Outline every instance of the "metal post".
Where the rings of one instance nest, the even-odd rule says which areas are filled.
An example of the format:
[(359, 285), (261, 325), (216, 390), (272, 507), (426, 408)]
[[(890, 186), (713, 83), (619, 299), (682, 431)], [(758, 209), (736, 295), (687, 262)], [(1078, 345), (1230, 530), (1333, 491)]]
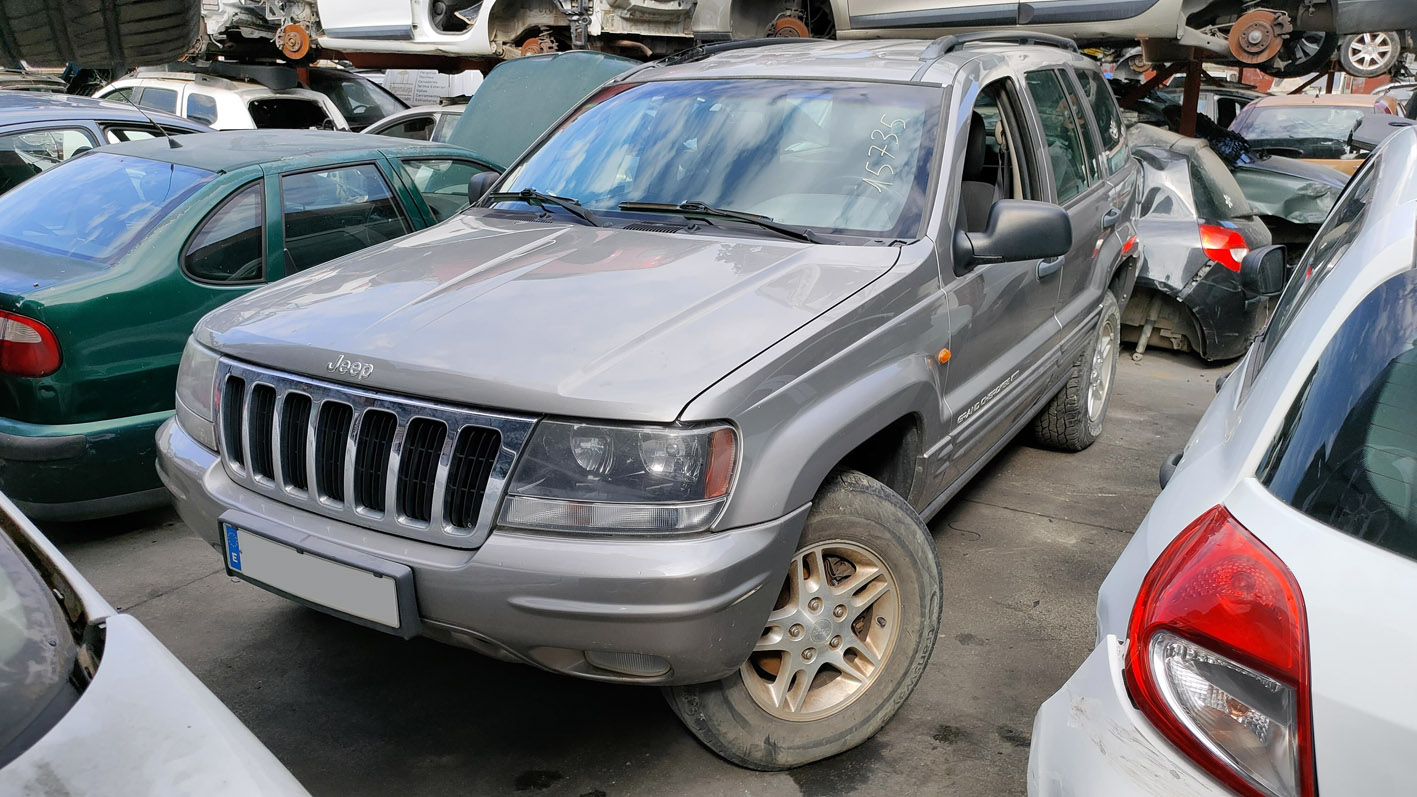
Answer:
[(1192, 137), (1196, 135), (1197, 119), (1197, 110), (1199, 100), (1203, 67), (1198, 50), (1192, 48), (1183, 93), (1181, 120), (1179, 133), (1184, 136)]

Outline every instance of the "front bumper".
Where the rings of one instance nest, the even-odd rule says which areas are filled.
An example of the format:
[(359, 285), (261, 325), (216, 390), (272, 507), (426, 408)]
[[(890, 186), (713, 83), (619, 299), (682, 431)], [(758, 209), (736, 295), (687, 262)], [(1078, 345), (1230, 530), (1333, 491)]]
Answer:
[(81, 520), (116, 515), (167, 504), (169, 498), (152, 471), (155, 455), (154, 432), (174, 413), (165, 411), (136, 416), (76, 424), (32, 424), (10, 419), (0, 419), (0, 488), (28, 517), (39, 520)]
[[(421, 631), (425, 636), (559, 672), (597, 680), (661, 684), (701, 683), (720, 679), (737, 670), (760, 637), (805, 522), (808, 506), (766, 524), (719, 532), (659, 538), (557, 535), (495, 529), (478, 550), (455, 549), (374, 531), (301, 510), (245, 489), (231, 480), (215, 454), (197, 444), (173, 422), (165, 423), (157, 433), (159, 475), (172, 493), (178, 512), (193, 530), (220, 552), (219, 517), (233, 511), (268, 522), (271, 527), (297, 529), (324, 544), (411, 567)], [(639, 654), (667, 661), (668, 672), (658, 675), (635, 675), (603, 668), (608, 654)], [(592, 652), (603, 666), (591, 665), (585, 652)]]
[(1130, 702), (1123, 679), (1125, 643), (1107, 635), (1063, 687), (1045, 702), (1035, 716), (1027, 775), (1028, 794), (1032, 797), (1159, 795), (1194, 797), (1231, 794), (1162, 739)]

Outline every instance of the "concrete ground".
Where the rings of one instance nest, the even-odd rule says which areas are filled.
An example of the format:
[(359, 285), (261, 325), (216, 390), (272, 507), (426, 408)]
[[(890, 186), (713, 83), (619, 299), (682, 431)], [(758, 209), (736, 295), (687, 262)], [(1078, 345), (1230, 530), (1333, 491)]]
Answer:
[(113, 604), (137, 616), (252, 729), (312, 792), (318, 795), (391, 794), (663, 795), (833, 795), (872, 790), (879, 794), (1015, 795), (1023, 793), (1032, 714), (1067, 678), (1092, 647), (1095, 591), (1157, 494), (1157, 470), (1165, 455), (1181, 447), (1212, 396), (1214, 379), (1229, 368), (1205, 368), (1193, 357), (1153, 351), (1140, 365), (1123, 358), (1104, 436), (1086, 452), (1068, 455), (1014, 443), (931, 523), (946, 579), (943, 623), (933, 659), (913, 697), (881, 733), (854, 751), (792, 772), (766, 774), (740, 770), (717, 759), (679, 726), (657, 690), (577, 681), (421, 640), (406, 642), (296, 606), (224, 575), (219, 556), (166, 510), (111, 521), (46, 527), (61, 549)]

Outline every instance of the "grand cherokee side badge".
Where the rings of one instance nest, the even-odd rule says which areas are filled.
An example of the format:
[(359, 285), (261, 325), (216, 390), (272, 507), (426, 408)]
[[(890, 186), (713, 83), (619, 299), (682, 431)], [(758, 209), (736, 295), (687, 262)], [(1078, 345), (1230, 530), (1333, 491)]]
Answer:
[(327, 370), (343, 375), (351, 376), (359, 382), (373, 374), (374, 364), (349, 360), (345, 355), (340, 355), (338, 359), (327, 364)]

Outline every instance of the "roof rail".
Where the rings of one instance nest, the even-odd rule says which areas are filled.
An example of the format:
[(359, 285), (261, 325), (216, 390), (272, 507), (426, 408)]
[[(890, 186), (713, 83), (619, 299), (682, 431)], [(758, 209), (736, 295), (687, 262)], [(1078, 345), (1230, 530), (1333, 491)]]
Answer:
[(1043, 45), (1061, 48), (1075, 53), (1079, 53), (1079, 48), (1073, 40), (1058, 35), (1032, 31), (1009, 30), (1005, 31), (985, 31), (946, 35), (932, 41), (918, 57), (923, 61), (932, 61), (961, 48), (968, 44), (986, 42), (1004, 42), (1028, 45)]
[(697, 61), (714, 54), (736, 50), (783, 44), (798, 43), (811, 40), (798, 37), (772, 37), (720, 42), (698, 45), (677, 52), (651, 62), (646, 66), (668, 66)]

